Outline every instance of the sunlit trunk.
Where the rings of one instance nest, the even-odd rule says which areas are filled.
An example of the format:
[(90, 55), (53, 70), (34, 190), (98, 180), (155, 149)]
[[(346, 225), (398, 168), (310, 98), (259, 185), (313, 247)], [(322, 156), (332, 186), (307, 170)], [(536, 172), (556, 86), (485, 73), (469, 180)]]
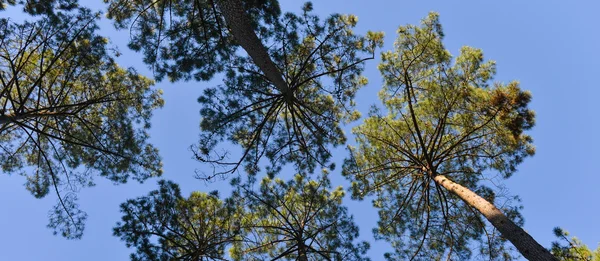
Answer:
[(492, 204), (469, 189), (461, 185), (454, 182), (442, 175), (438, 175), (434, 177), (434, 181), (456, 195), (469, 205), (476, 209), (501, 233), (503, 237), (510, 241), (527, 260), (546, 261), (558, 260), (546, 249), (542, 246), (525, 231), (513, 222), (497, 208)]

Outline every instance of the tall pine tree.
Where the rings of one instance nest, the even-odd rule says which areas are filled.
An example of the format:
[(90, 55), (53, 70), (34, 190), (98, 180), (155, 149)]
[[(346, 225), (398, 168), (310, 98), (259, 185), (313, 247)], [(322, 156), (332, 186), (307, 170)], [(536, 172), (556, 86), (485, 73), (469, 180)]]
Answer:
[(77, 193), (80, 188), (94, 185), (93, 176), (102, 176), (120, 184), (130, 179), (141, 181), (162, 174), (161, 161), (156, 148), (147, 143), (150, 117), (153, 109), (163, 106), (159, 91), (151, 90), (153, 81), (138, 74), (135, 70), (121, 68), (113, 61), (107, 47), (107, 39), (96, 34), (98, 14), (83, 8), (76, 8), (66, 4), (55, 9), (29, 1), (25, 6), (25, 12), (44, 15), (31, 21), (17, 23), (5, 18), (0, 19), (0, 164), (2, 172), (23, 174), (27, 178), (26, 187), (37, 198), (44, 197), (51, 191), (58, 196), (58, 203), (50, 213), (50, 227), (67, 238), (79, 238), (83, 230), (86, 214), (77, 207)]
[[(422, 21), (421, 27), (410, 25), (400, 27), (393, 51), (384, 52), (379, 68), (384, 79), (384, 86), (379, 95), (387, 111), (387, 116), (374, 108), (364, 123), (353, 130), (358, 144), (350, 150), (353, 157), (346, 161), (344, 174), (352, 183), (353, 196), (360, 199), (375, 195), (374, 206), (380, 209), (380, 218), (377, 236), (392, 242), (396, 252), (387, 256), (392, 259), (427, 260), (445, 258), (466, 259), (472, 256), (470, 244), (481, 241), (479, 253), (492, 259), (511, 259), (502, 242), (508, 239), (528, 260), (556, 260), (553, 256), (520, 227), (520, 215), (517, 208), (508, 206), (496, 207), (496, 193), (483, 182), (490, 172), (498, 172), (502, 178), (510, 177), (524, 158), (534, 153), (531, 137), (523, 132), (534, 125), (534, 113), (527, 107), (531, 97), (530, 93), (520, 89), (518, 82), (503, 83), (489, 83), (495, 73), (495, 63), (491, 61), (484, 62), (482, 50), (463, 46), (459, 56), (454, 59), (442, 44), (443, 33), (437, 14), (432, 13)], [(490, 230), (482, 219), (486, 219), (493, 226)]]

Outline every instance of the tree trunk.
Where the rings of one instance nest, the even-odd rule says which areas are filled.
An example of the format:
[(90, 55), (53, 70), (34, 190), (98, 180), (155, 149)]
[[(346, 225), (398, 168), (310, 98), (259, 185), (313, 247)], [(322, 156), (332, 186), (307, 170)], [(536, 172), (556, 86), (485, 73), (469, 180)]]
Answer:
[(281, 72), (279, 71), (270, 57), (265, 47), (255, 33), (251, 25), (251, 22), (243, 8), (243, 4), (241, 0), (218, 0), (217, 3), (231, 32), (236, 40), (248, 54), (265, 75), (275, 86), (279, 91), (287, 97), (291, 97), (292, 95), (290, 89), (285, 81)]
[(298, 246), (298, 261), (308, 261), (307, 253), (307, 249), (303, 242), (300, 242)]
[(554, 260), (559, 261), (549, 251), (542, 246), (525, 231), (513, 222), (497, 208), (492, 204), (469, 189), (448, 179), (442, 175), (435, 175), (434, 181), (459, 197), (469, 205), (477, 209), (495, 228), (499, 230), (503, 237), (509, 240), (526, 259), (538, 261), (550, 261)]

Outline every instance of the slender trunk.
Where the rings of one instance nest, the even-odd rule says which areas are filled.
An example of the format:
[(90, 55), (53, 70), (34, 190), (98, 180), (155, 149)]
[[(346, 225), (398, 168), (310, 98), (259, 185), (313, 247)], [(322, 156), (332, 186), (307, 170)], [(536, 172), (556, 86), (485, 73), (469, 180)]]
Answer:
[(459, 197), (465, 202), (479, 211), (495, 228), (499, 230), (503, 237), (509, 240), (526, 259), (538, 261), (550, 261), (554, 260), (559, 261), (549, 251), (542, 246), (524, 230), (513, 222), (497, 208), (492, 204), (469, 189), (461, 185), (454, 182), (442, 175), (438, 175), (434, 177), (434, 181)]
[(248, 54), (265, 75), (275, 86), (279, 91), (287, 97), (291, 97), (292, 94), (289, 87), (285, 81), (282, 74), (277, 68), (268, 53), (267, 50), (255, 33), (250, 20), (245, 11), (241, 0), (217, 0), (217, 4), (222, 13), (229, 28), (235, 39)]
[(308, 261), (307, 252), (306, 246), (305, 246), (303, 242), (301, 242), (298, 246), (298, 261)]

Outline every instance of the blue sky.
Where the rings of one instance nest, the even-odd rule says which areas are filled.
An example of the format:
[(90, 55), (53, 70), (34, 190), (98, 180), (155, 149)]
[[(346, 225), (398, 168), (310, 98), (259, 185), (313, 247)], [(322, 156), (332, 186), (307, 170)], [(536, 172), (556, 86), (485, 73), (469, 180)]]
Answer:
[[(600, 241), (600, 226), (597, 222), (600, 212), (595, 206), (600, 198), (597, 150), (600, 146), (598, 114), (600, 110), (598, 80), (600, 73), (600, 37), (598, 33), (600, 3), (593, 1), (438, 1), (328, 0), (314, 3), (314, 11), (323, 16), (336, 12), (354, 14), (359, 17), (357, 32), (384, 31), (386, 35), (384, 50), (389, 50), (396, 36), (396, 27), (409, 23), (416, 24), (430, 11), (439, 11), (446, 36), (444, 42), (451, 53), (456, 54), (461, 46), (467, 45), (483, 49), (486, 58), (497, 61), (498, 74), (494, 80), (504, 82), (519, 80), (522, 88), (530, 90), (533, 95), (532, 107), (537, 113), (537, 124), (531, 132), (537, 149), (536, 155), (525, 160), (515, 175), (504, 183), (511, 194), (520, 195), (524, 207), (525, 229), (544, 246), (549, 246), (554, 239), (552, 228), (560, 225), (594, 249)], [(141, 185), (134, 182), (114, 187), (109, 181), (98, 178), (96, 187), (84, 189), (80, 193), (81, 206), (89, 216), (83, 240), (70, 241), (54, 235), (46, 228), (48, 212), (57, 199), (52, 194), (41, 200), (33, 198), (23, 187), (24, 177), (0, 175), (0, 260), (128, 260), (129, 249), (117, 238), (112, 236), (112, 228), (119, 219), (118, 205), (127, 199), (144, 195), (156, 187), (156, 180), (149, 180)], [(180, 184), (185, 195), (194, 190), (208, 191), (228, 188), (227, 182), (207, 183), (193, 179), (195, 170), (204, 168), (193, 159), (188, 147), (197, 141), (199, 130), (199, 104), (195, 101), (204, 87), (219, 84), (219, 78), (209, 83), (183, 82), (174, 83), (162, 82), (155, 86), (164, 90), (165, 108), (156, 111), (153, 118), (152, 141), (160, 150), (164, 161), (164, 178), (174, 180)], [(372, 242), (372, 249), (369, 253), (373, 260), (383, 260), (382, 254), (388, 250), (386, 244), (373, 241), (371, 231), (377, 220), (376, 210), (370, 207), (370, 202), (353, 202), (348, 199), (347, 203), (361, 229), (361, 238)], [(124, 54), (118, 61), (122, 66), (133, 66), (146, 75), (152, 76), (141, 62), (141, 55), (129, 51), (126, 46), (128, 32), (115, 32), (107, 21), (101, 23), (103, 34), (111, 38)], [(357, 103), (365, 115), (369, 105), (378, 103), (376, 93), (382, 87), (376, 61), (367, 62), (366, 74), (370, 84), (359, 92)], [(281, 0), (283, 11), (299, 11), (302, 1)], [(346, 151), (340, 149), (334, 160), (340, 166)], [(338, 177), (332, 184), (346, 185), (345, 181)], [(1, 11), (0, 16), (16, 15)], [(339, 176), (339, 168), (331, 176)]]

